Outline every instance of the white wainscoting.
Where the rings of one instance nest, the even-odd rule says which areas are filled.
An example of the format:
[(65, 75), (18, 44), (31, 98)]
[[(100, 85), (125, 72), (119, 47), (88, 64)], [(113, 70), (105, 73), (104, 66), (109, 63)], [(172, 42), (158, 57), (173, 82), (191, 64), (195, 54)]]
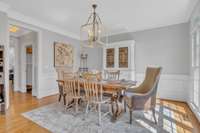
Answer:
[[(189, 78), (189, 76), (187, 75), (168, 74), (167, 74), (162, 74), (161, 77), (158, 88), (158, 97), (164, 99), (169, 99), (174, 100), (187, 102), (188, 100)], [(57, 78), (57, 77), (56, 73), (47, 73), (49, 74), (44, 74), (42, 78), (42, 88), (39, 92), (39, 94), (38, 98), (41, 98), (46, 96), (53, 95), (58, 93), (58, 87), (56, 82)], [(143, 80), (145, 75), (141, 73), (137, 73), (139, 74), (136, 74), (136, 80), (139, 82), (136, 84), (140, 84)]]
[(53, 95), (58, 93), (58, 88), (56, 80), (57, 80), (57, 76), (56, 73), (47, 73), (49, 74), (44, 74), (41, 79), (42, 80), (41, 84), (42, 82), (41, 88), (38, 92), (38, 98), (42, 98), (48, 96)]
[[(168, 99), (173, 100), (182, 101), (186, 102), (188, 99), (189, 80), (189, 76), (187, 75), (168, 74), (162, 74), (160, 80), (158, 88), (158, 97), (164, 99)], [(142, 82), (144, 78), (145, 74), (139, 73), (137, 73), (136, 76), (136, 81), (140, 82), (138, 84)]]

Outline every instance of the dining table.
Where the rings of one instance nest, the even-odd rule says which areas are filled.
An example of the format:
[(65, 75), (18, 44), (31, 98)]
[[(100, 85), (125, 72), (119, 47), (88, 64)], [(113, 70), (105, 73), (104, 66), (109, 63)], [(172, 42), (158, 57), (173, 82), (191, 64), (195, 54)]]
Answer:
[[(111, 99), (111, 103), (112, 117), (112, 121), (114, 122), (120, 117), (123, 112), (126, 112), (126, 102), (123, 98), (125, 94), (126, 90), (127, 89), (131, 87), (136, 86), (136, 81), (130, 80), (124, 80), (126, 79), (118, 80), (106, 80), (102, 79), (104, 80), (97, 81), (96, 80), (97, 84), (102, 84), (103, 90), (104, 95), (110, 95)], [(84, 79), (80, 79), (79, 81), (81, 88), (83, 87), (83, 83)], [(64, 80), (56, 80), (59, 82), (64, 82)]]
[(99, 81), (103, 86), (104, 94), (112, 94), (111, 98), (112, 116), (112, 121), (114, 122), (121, 116), (123, 112), (126, 112), (126, 101), (122, 99), (125, 95), (126, 90), (131, 87), (136, 86), (136, 81), (131, 80), (127, 80), (124, 79), (120, 80), (105, 80)]

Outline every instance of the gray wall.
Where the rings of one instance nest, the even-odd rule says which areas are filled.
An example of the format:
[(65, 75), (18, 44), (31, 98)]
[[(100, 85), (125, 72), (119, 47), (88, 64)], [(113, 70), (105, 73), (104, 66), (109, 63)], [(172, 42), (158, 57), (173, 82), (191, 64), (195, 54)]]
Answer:
[[(53, 46), (54, 42), (62, 42), (64, 43), (73, 45), (75, 49), (75, 68), (77, 71), (80, 65), (80, 41), (78, 40), (73, 39), (66, 36), (61, 35), (56, 33), (45, 30), (44, 29), (42, 34), (43, 48), (43, 62), (42, 60), (43, 66), (43, 71), (44, 73), (48, 73), (54, 71), (55, 71), (53, 64), (54, 64), (54, 55)], [(101, 48), (86, 48), (85, 51), (88, 55), (88, 65), (89, 69), (96, 69), (101, 70), (102, 68), (102, 54), (103, 52)]]
[(190, 44), (189, 37), (189, 24), (187, 23), (181, 23), (183, 24), (179, 24), (165, 27), (148, 30), (136, 32), (120, 34), (118, 35), (114, 35), (109, 37), (109, 42), (113, 42), (125, 40), (132, 40), (132, 39), (136, 41), (136, 72), (139, 73), (143, 73), (147, 65), (158, 65), (163, 67), (163, 73), (168, 74), (189, 74), (189, 42)]
[[(57, 78), (56, 69), (55, 71), (54, 64), (54, 45), (53, 45), (55, 41), (58, 42), (62, 42), (68, 44), (70, 44), (74, 46), (75, 55), (74, 62), (74, 69), (77, 70), (78, 70), (80, 63), (80, 41), (73, 39), (69, 37), (58, 34), (50, 31), (44, 30), (42, 30), (42, 57), (39, 58), (42, 58), (42, 75), (41, 88), (39, 91), (39, 97), (43, 97), (58, 93), (58, 87), (56, 82)], [(102, 63), (97, 64), (99, 60), (98, 59), (99, 55), (96, 50), (92, 50), (88, 49), (90, 50), (86, 50), (89, 56), (88, 63), (90, 64), (89, 67), (102, 68), (97, 65), (101, 65)]]
[(94, 70), (94, 69), (98, 70), (102, 70), (103, 66), (103, 49), (101, 48), (88, 48), (84, 51), (87, 53), (88, 53), (88, 66), (89, 70)]
[(46, 73), (53, 72), (55, 71), (54, 66), (54, 42), (60, 42), (68, 44), (72, 44), (70, 45), (74, 46), (75, 54), (75, 68), (78, 69), (80, 61), (80, 42), (77, 40), (70, 38), (66, 36), (61, 35), (47, 30), (42, 30), (42, 55), (43, 53), (42, 58), (43, 72)]
[(6, 45), (7, 43), (7, 37), (8, 39), (7, 34), (8, 36), (7, 32), (8, 34), (7, 28), (8, 22), (8, 18), (6, 13), (0, 12), (0, 45)]

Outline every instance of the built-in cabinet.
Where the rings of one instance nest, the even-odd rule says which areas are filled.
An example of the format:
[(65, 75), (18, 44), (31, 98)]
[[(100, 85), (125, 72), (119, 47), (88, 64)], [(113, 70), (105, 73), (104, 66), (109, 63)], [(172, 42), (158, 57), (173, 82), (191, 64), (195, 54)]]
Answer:
[(120, 79), (126, 79), (135, 80), (135, 41), (131, 40), (132, 41), (124, 41), (112, 43), (107, 44), (103, 51), (103, 64), (104, 70), (120, 70)]

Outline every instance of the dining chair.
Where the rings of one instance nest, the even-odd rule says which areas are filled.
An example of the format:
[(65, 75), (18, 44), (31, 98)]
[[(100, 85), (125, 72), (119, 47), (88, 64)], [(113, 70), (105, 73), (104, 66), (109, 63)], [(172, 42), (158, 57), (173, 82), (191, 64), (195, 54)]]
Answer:
[(103, 94), (103, 90), (102, 83), (98, 83), (95, 81), (88, 80), (84, 80), (85, 99), (87, 103), (85, 115), (86, 115), (85, 117), (87, 116), (89, 109), (93, 104), (95, 106), (93, 106), (94, 108), (92, 109), (96, 109), (97, 106), (98, 110), (98, 123), (99, 127), (101, 125), (102, 117), (104, 117), (111, 112), (109, 107), (108, 112), (104, 112), (106, 113), (102, 114), (102, 104), (110, 104), (111, 102), (111, 98), (109, 97), (104, 97)]
[(70, 79), (74, 79), (75, 78), (77, 73), (73, 72), (63, 72), (63, 80)]
[(64, 106), (65, 104), (66, 106), (66, 94), (64, 90), (64, 81), (62, 80), (56, 80), (58, 84), (59, 94), (58, 102), (59, 101), (60, 102), (63, 97)]
[(82, 78), (87, 80), (100, 81), (102, 80), (102, 73), (101, 72), (93, 73), (89, 72), (85, 72), (82, 74)]
[(80, 84), (78, 79), (67, 79), (65, 80), (64, 81), (64, 89), (66, 96), (67, 101), (67, 105), (66, 109), (68, 109), (70, 107), (74, 106), (75, 108), (75, 113), (79, 112), (78, 111), (79, 100), (80, 100), (84, 97), (81, 95), (80, 88)]
[(120, 74), (120, 70), (105, 70), (104, 73), (104, 78), (107, 80), (119, 80)]
[(144, 81), (138, 87), (130, 88), (125, 91), (125, 100), (127, 105), (129, 109), (130, 117), (130, 125), (132, 122), (132, 112), (136, 110), (142, 110), (146, 111), (151, 110), (152, 112), (155, 123), (156, 125), (157, 123), (155, 114), (156, 98), (158, 85), (162, 68), (160, 67), (157, 68), (153, 67), (147, 67)]
[(63, 69), (56, 69), (57, 73), (57, 78), (58, 78), (57, 82), (59, 91), (59, 96), (58, 101), (60, 102), (63, 97), (63, 100), (65, 106), (66, 104), (66, 95), (64, 91), (64, 82), (63, 81), (67, 79), (73, 79), (74, 77), (74, 73), (71, 72)]

